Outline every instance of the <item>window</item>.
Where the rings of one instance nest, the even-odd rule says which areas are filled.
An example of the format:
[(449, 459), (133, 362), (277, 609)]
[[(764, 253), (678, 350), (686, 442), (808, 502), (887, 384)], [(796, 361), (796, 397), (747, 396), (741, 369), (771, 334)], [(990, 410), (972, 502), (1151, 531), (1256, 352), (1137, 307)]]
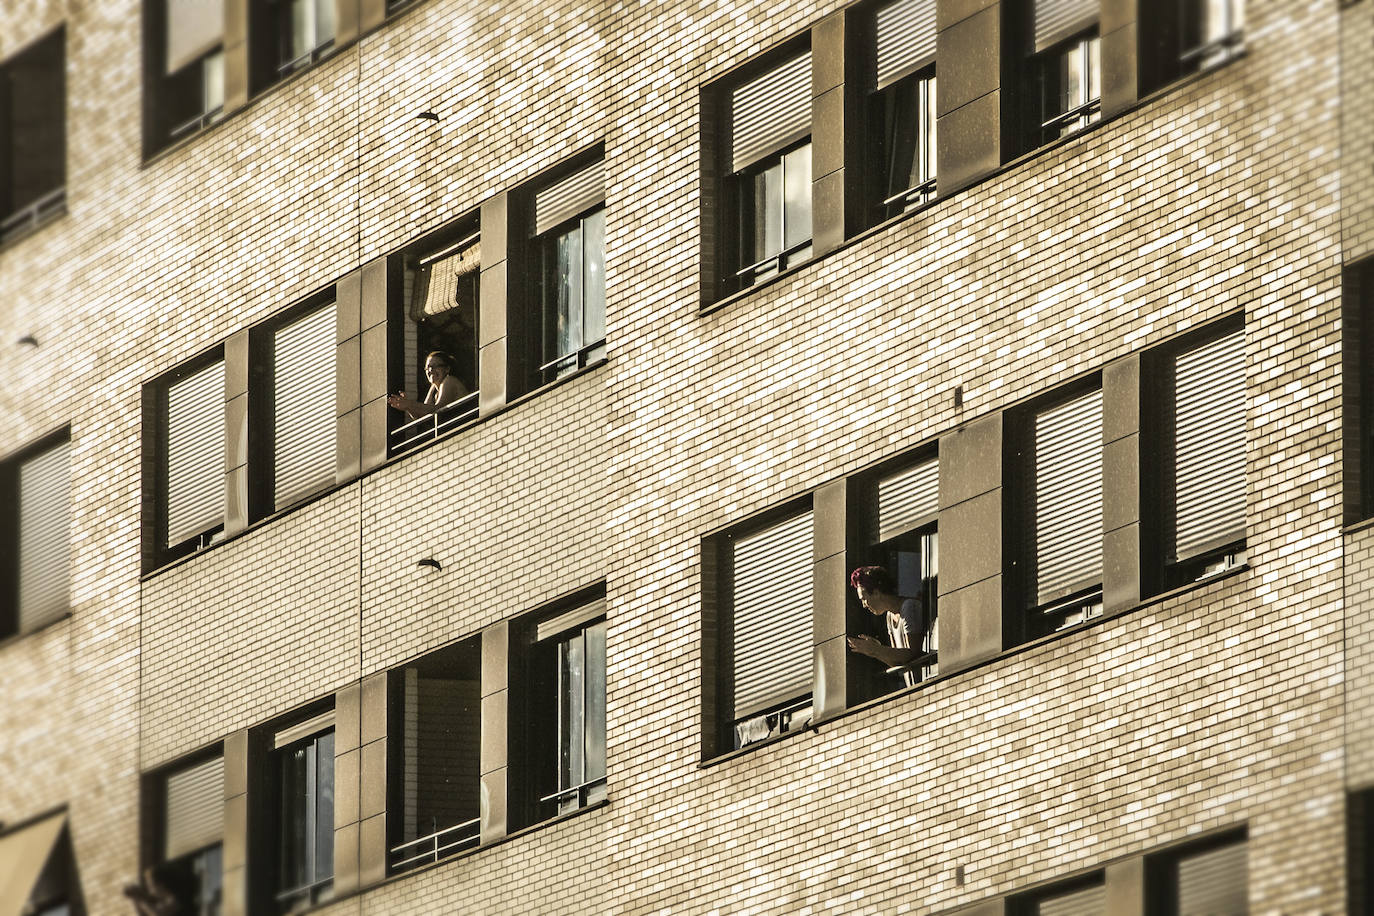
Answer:
[(1229, 835), (1150, 856), (1146, 863), (1146, 912), (1152, 916), (1244, 916), (1248, 911), (1247, 845), (1244, 836)]
[(598, 595), (590, 600), (583, 596), (561, 604), (551, 613), (542, 613), (516, 631), (522, 657), (516, 680), (522, 688), (516, 702), (521, 703), (523, 728), (512, 735), (513, 759), (524, 760), (527, 774), (523, 816), (527, 824), (575, 811), (606, 798), (606, 628), (604, 599)]
[(1106, 890), (1104, 882), (1104, 873), (1099, 871), (1088, 875), (1008, 898), (1008, 916), (1103, 916), (1107, 913)]
[(390, 869), (400, 871), (426, 864), (477, 845), (480, 833), (480, 743), (481, 737), (480, 638), (472, 638), (435, 652), (390, 673), (389, 691), (391, 701), (389, 734), (397, 735), (392, 752), (400, 777), (392, 780)]
[[(882, 565), (893, 577), (899, 597), (918, 599), (923, 625), (919, 633), (894, 634), (884, 622), (861, 608), (850, 615), (849, 635), (867, 633), (886, 645), (901, 645), (892, 641), (905, 639), (906, 647), (931, 652), (938, 651), (938, 591), (939, 547), (938, 534), (939, 464), (937, 456), (925, 456), (874, 477), (868, 496), (871, 548), (865, 551), (864, 564)], [(861, 701), (938, 675), (938, 664), (931, 662), (883, 670), (881, 665), (851, 653), (851, 664), (858, 666), (858, 678), (867, 682), (868, 689), (860, 692)]]
[(250, 407), (256, 437), (250, 462), (257, 458), (257, 470), (253, 477), (254, 516), (262, 517), (292, 505), (322, 489), (332, 486), (336, 478), (335, 384), (336, 378), (336, 309), (330, 292), (322, 305), (317, 299), (306, 304), (304, 315), (295, 310), (285, 318), (254, 330), (253, 343), (255, 349), (254, 376), (250, 378)]
[(1097, 4), (1091, 0), (1030, 0), (1031, 25), (1027, 32), (1031, 40), (1027, 79), (1030, 105), (1027, 114), (1027, 149), (1032, 149), (1077, 131), (1101, 118), (1100, 48), (1096, 30)]
[(145, 0), (145, 22), (147, 26), (145, 49), (148, 92), (145, 114), (145, 149), (150, 152), (165, 144), (202, 129), (222, 117), (224, 104), (224, 57), (223, 53), (224, 7), (222, 0)]
[(720, 701), (718, 746), (722, 749), (737, 748), (801, 728), (810, 721), (812, 682), (812, 612), (813, 602), (812, 511), (808, 509), (724, 535), (714, 542), (721, 591), (717, 600), (721, 613), (716, 694)]
[(1217, 574), (1244, 562), (1246, 493), (1245, 442), (1245, 360), (1243, 328), (1231, 321), (1222, 330), (1210, 329), (1148, 354), (1162, 409), (1143, 417), (1153, 428), (1147, 439), (1155, 445), (1151, 475), (1162, 495), (1156, 535), (1162, 555), (1158, 564), (1163, 570), (1162, 588), (1176, 587)]
[(1076, 392), (1028, 412), (1017, 435), (1024, 444), (1014, 464), (1023, 476), (1023, 524), (1016, 526), (1027, 534), (1021, 547), (1019, 582), (1027, 616), (1023, 627), (1009, 626), (1028, 640), (1075, 625), (1102, 614), (1103, 547), (1103, 406), (1101, 385), (1094, 378), (1091, 390)]
[(537, 331), (529, 336), (538, 342), (531, 361), (539, 369), (528, 385), (533, 388), (575, 372), (605, 355), (604, 194), (603, 159), (537, 192), (534, 199), (535, 245), (535, 272), (539, 279)]
[(809, 50), (735, 87), (729, 94), (729, 143), (726, 155), (731, 175), (726, 181), (726, 213), (733, 215), (733, 224), (725, 227), (725, 263), (729, 273), (721, 280), (726, 292), (749, 287), (811, 257), (811, 55)]
[(156, 410), (161, 426), (158, 485), (160, 493), (157, 527), (163, 559), (172, 559), (211, 544), (223, 531), (225, 508), (225, 364), (218, 350), (209, 357), (180, 368), (155, 387)]
[(193, 916), (219, 916), (222, 897), (222, 849), (224, 814), (224, 760), (218, 751), (214, 756), (173, 770), (156, 778), (159, 790), (159, 844), (155, 874), (159, 884), (178, 901), (180, 912)]
[(5, 888), (10, 895), (5, 902), (10, 911), (28, 916), (80, 916), (85, 912), (65, 813), (57, 813), (0, 834), (0, 874), (6, 877)]
[(60, 29), (0, 64), (0, 243), (22, 235), (63, 210), (65, 201), (65, 31)]
[(871, 132), (881, 131), (881, 142), (870, 143), (870, 149), (881, 158), (869, 165), (869, 173), (877, 183), (870, 194), (875, 206), (875, 220), (889, 218), (932, 201), (936, 192), (936, 77), (935, 72), (936, 24), (934, 0), (895, 0), (877, 8), (874, 23), (874, 89), (868, 102)]
[(1344, 470), (1346, 494), (1346, 523), (1354, 523), (1374, 515), (1374, 260), (1367, 260), (1347, 268), (1342, 275), (1343, 378), (1344, 390)]
[(401, 363), (408, 373), (399, 388), (423, 401), (430, 386), (424, 367), (427, 354), (438, 351), (453, 358), (451, 370), (466, 394), (437, 413), (399, 421), (400, 412), (391, 412), (398, 424), (391, 430), (391, 449), (394, 454), (466, 423), (477, 415), (479, 347), (481, 240), (476, 220), (464, 220), (458, 225), (424, 241), (402, 255)]
[(274, 790), (275, 899), (280, 912), (290, 912), (307, 908), (328, 898), (332, 889), (334, 833), (334, 719), (332, 711), (278, 731), (275, 735), (269, 770)]
[(262, 62), (259, 68), (260, 85), (265, 86), (318, 60), (332, 48), (335, 34), (335, 0), (260, 0), (261, 20), (270, 30), (270, 35), (261, 35), (257, 58)]
[(1374, 906), (1374, 848), (1374, 789), (1367, 788), (1347, 795), (1347, 863), (1348, 901), (1347, 912), (1353, 914), (1368, 914)]
[(0, 464), (0, 492), (6, 495), (0, 521), (0, 582), (4, 583), (0, 598), (0, 636), (34, 631), (67, 614), (70, 608), (70, 496), (68, 435), (65, 431)]
[(1150, 91), (1181, 77), (1225, 63), (1236, 56), (1243, 49), (1244, 8), (1243, 0), (1169, 0), (1150, 9), (1151, 15), (1140, 20), (1140, 64), (1142, 91)]

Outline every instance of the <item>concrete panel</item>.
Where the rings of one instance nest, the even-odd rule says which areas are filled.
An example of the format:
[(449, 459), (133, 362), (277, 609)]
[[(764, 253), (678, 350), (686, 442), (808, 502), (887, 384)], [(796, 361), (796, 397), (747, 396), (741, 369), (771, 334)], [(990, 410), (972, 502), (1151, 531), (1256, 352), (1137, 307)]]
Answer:
[(249, 332), (246, 328), (233, 334), (224, 341), (223, 352), (225, 370), (224, 383), (226, 400), (239, 396), (248, 390), (250, 361)]
[(362, 276), (361, 270), (354, 270), (337, 281), (335, 285), (336, 319), (336, 342), (341, 342), (349, 338), (358, 336), (361, 330), (361, 316)]
[(485, 844), (505, 836), (507, 832), (507, 771), (503, 768), (481, 776), (480, 842)]
[(1143, 857), (1135, 857), (1106, 866), (1105, 872), (1106, 916), (1145, 916), (1145, 863)]
[(845, 87), (837, 86), (814, 98), (812, 105), (813, 124), (812, 129), (812, 179), (819, 179), (844, 168), (845, 160), (846, 124)]
[(481, 348), (479, 355), (479, 413), (485, 416), (505, 406), (507, 399), (507, 340), (503, 338)]
[(508, 759), (507, 732), (508, 702), (509, 694), (504, 691), (481, 697), (481, 708), (480, 770), (483, 774), (502, 769), (507, 765)]
[(842, 552), (846, 549), (848, 486), (846, 480), (838, 480), (818, 488), (813, 495), (813, 559), (820, 560)]
[(813, 251), (817, 256), (838, 249), (846, 239), (845, 222), (845, 170), (838, 170), (812, 182), (813, 205), (812, 225)]
[(1110, 363), (1102, 368), (1103, 410), (1103, 436), (1105, 443), (1140, 431), (1140, 360), (1138, 355)]
[(240, 794), (225, 800), (222, 847), (223, 867), (226, 870), (245, 867), (248, 841), (247, 832), (247, 811), (248, 795)]
[(247, 792), (248, 784), (248, 734), (246, 730), (239, 730), (225, 738), (223, 742), (224, 774), (224, 794), (227, 799)]
[(940, 637), (939, 660), (941, 674), (950, 674), (1000, 654), (1003, 648), (1002, 621), (1002, 577), (998, 575), (950, 593), (941, 593), (938, 606)]
[(334, 768), (334, 825), (336, 830), (359, 819), (360, 803), (360, 795), (361, 751), (356, 748), (335, 755)]
[(383, 739), (387, 736), (387, 709), (388, 703), (387, 688), (388, 684), (386, 672), (377, 672), (363, 679), (360, 686), (360, 742), (364, 745)]
[[(390, 393), (388, 389), (387, 359), (388, 355), (386, 325), (379, 325), (363, 331), (361, 338), (360, 359), (360, 383), (361, 399), (365, 404)], [(413, 396), (423, 397), (424, 392), (408, 392)]]
[(360, 461), (363, 472), (386, 463), (388, 450), (388, 411), (391, 410), (384, 399), (380, 398), (364, 405), (361, 411), (361, 452)]
[(225, 478), (225, 510), (224, 531), (226, 536), (236, 534), (246, 529), (250, 521), (249, 512), (249, 491), (248, 470), (245, 464), (226, 473)]
[(361, 749), (361, 767), (359, 775), (359, 788), (358, 801), (360, 819), (366, 819), (387, 813), (387, 742), (383, 739), (364, 745)]
[(940, 581), (941, 595), (1001, 573), (1002, 569), (1002, 490), (995, 490), (942, 511), (939, 524), (940, 544)]
[(847, 11), (842, 9), (828, 16), (811, 28), (812, 70), (812, 96), (819, 96), (841, 85), (845, 78), (845, 53), (847, 22)]
[(814, 646), (813, 659), (813, 722), (820, 722), (843, 713), (847, 707), (846, 668), (848, 657), (846, 637), (838, 636)]
[(359, 889), (359, 851), (360, 825), (355, 822), (338, 827), (334, 833), (334, 893), (336, 897), (345, 895)]
[(507, 338), (507, 282), (508, 262), (503, 261), (494, 265), (482, 268), (479, 280), (480, 284), (479, 296), (480, 302), (478, 337), (479, 346), (484, 346)]
[(509, 194), (500, 193), (483, 202), (480, 207), (481, 264), (486, 268), (499, 264), (507, 259), (508, 233), (508, 214)]
[(1107, 443), (1103, 448), (1103, 529), (1107, 531), (1139, 521), (1140, 517), (1140, 470), (1139, 435), (1134, 435)]
[(360, 11), (359, 0), (334, 0), (335, 26), (335, 47), (342, 47), (355, 40), (360, 32)]
[(1105, 533), (1103, 540), (1103, 606), (1105, 615), (1132, 608), (1138, 605), (1142, 596), (1142, 578), (1140, 525), (1136, 523), (1124, 526)]
[(481, 695), (485, 697), (507, 689), (509, 674), (509, 625), (504, 622), (485, 629), (481, 635)]
[(385, 815), (379, 815), (363, 821), (359, 826), (358, 857), (358, 878), (360, 886), (367, 887), (381, 883), (386, 877), (387, 851), (387, 819)]
[(335, 692), (335, 752), (353, 749), (360, 746), (360, 728), (361, 688), (359, 684), (351, 684)]
[(1099, 34), (1105, 36), (1124, 27), (1135, 26), (1138, 20), (1138, 7), (1141, 0), (1099, 0)]
[(337, 344), (335, 357), (336, 377), (336, 415), (342, 416), (352, 410), (356, 410), (361, 403), (361, 342), (359, 337), (353, 336)]
[(941, 437), (939, 442), (940, 506), (942, 511), (958, 503), (1002, 486), (1002, 462), (1003, 432), (1002, 417), (999, 413), (968, 423)]
[(846, 554), (842, 552), (816, 562), (813, 568), (813, 641), (819, 643), (846, 633), (847, 603), (848, 591), (846, 563)]
[(364, 34), (382, 25), (385, 21), (387, 9), (385, 0), (360, 0), (360, 30)]
[(1102, 109), (1104, 117), (1109, 117), (1132, 108), (1138, 101), (1138, 48), (1137, 27), (1134, 22), (1102, 35), (1100, 46), (1100, 62), (1102, 86)]
[[(937, 57), (939, 64), (939, 91), (937, 95), (937, 115), (942, 118), (948, 113), (1001, 88), (1001, 4), (995, 4), (938, 32)], [(942, 147), (940, 163), (943, 172), (944, 162)]]
[(353, 479), (361, 473), (361, 429), (362, 411), (359, 407), (339, 417), (336, 422), (336, 482), (341, 484)]
[(937, 28), (943, 30), (979, 12), (998, 6), (998, 0), (937, 0)]
[(384, 257), (373, 260), (361, 268), (360, 311), (361, 330), (365, 331), (384, 324), (388, 316), (388, 260)]
[(990, 93), (940, 118), (937, 124), (937, 152), (939, 164), (938, 186), (940, 195), (944, 197), (999, 169), (1003, 159), (1000, 91)]
[(227, 401), (225, 405), (225, 472), (247, 465), (248, 460), (248, 395), (244, 393)]

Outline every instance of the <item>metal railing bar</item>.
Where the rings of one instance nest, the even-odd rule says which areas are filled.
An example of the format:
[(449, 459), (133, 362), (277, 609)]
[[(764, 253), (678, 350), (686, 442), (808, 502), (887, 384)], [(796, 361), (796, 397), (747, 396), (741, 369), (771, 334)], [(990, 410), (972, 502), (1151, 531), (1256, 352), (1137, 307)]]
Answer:
[(933, 176), (924, 182), (884, 199), (881, 203), (886, 206), (900, 201), (904, 203), (910, 202), (913, 197), (926, 195), (935, 192), (936, 178)]
[(606, 778), (604, 776), (563, 790), (541, 798), (540, 802), (546, 802), (576, 794), (580, 796), (583, 791), (606, 783)]
[(813, 239), (807, 239), (762, 260), (736, 271), (735, 276), (741, 276), (751, 272), (757, 273), (763, 265), (774, 264), (778, 269), (782, 269), (781, 262), (789, 256), (813, 244)]

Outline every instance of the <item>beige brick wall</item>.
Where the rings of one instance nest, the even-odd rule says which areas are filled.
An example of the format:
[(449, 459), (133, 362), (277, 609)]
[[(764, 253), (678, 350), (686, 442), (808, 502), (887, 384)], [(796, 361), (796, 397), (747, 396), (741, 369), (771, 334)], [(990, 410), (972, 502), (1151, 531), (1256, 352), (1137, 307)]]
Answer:
[[(521, 912), (936, 912), (1228, 824), (1249, 823), (1252, 907), (1261, 912), (1341, 912), (1343, 785), (1374, 779), (1364, 722), (1372, 701), (1364, 537), (1351, 537), (1341, 570), (1338, 266), (1360, 235), (1359, 184), (1341, 180), (1356, 134), (1340, 131), (1358, 77), (1330, 66), (1335, 47), (1354, 68), (1371, 4), (1249, 2), (1246, 57), (704, 317), (697, 312), (699, 86), (839, 7), (748, 3), (648, 5), (421, 0), (412, 10), (188, 144), (140, 165), (137, 2), (19, 2), (0, 9), (0, 56), (67, 16), (69, 40), (69, 216), (0, 254), (0, 452), (70, 421), (73, 437), (74, 617), (0, 649), (0, 819), (12, 822), (67, 802), (83, 884), (93, 913), (127, 912), (117, 888), (135, 874), (137, 773), (342, 685), (594, 581), (608, 579), (608, 807), (387, 884), (328, 913)], [(1247, 310), (1250, 570), (985, 666), (716, 767), (700, 769), (700, 537), (711, 531), (1237, 307)], [(140, 386), (185, 359), (598, 140), (607, 153), (608, 364), (187, 563), (139, 581)], [(415, 570), (420, 555), (441, 559), (442, 574)], [(425, 108), (442, 113), (438, 126), (412, 118)], [(41, 348), (10, 346), (30, 332)]]

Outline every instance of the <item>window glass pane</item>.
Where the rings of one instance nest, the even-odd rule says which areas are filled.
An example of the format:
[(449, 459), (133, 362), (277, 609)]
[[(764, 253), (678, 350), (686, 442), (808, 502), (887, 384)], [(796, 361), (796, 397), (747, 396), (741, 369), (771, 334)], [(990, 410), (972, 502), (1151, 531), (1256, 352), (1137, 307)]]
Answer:
[(282, 751), (279, 758), (280, 816), (280, 890), (299, 888), (310, 880), (307, 847), (310, 828), (308, 821), (308, 789), (309, 745), (304, 744)]
[(606, 775), (605, 746), (606, 712), (606, 622), (602, 621), (587, 628), (586, 635), (586, 780), (604, 779)]
[(204, 59), (203, 64), (203, 86), (202, 113), (208, 113), (222, 109), (224, 102), (224, 57), (222, 51), (217, 51)]
[(604, 250), (605, 212), (603, 207), (589, 215), (583, 222), (585, 270), (584, 303), (585, 326), (582, 337), (584, 346), (603, 340), (605, 336), (605, 295)]
[(314, 843), (315, 848), (312, 880), (319, 881), (332, 875), (334, 832), (334, 735), (332, 731), (317, 738), (315, 759), (316, 773), (315, 786), (316, 790), (313, 807), (314, 827), (315, 834)]
[(1060, 78), (1060, 91), (1056, 113), (1066, 112), (1083, 104), (1084, 78), (1084, 56), (1080, 44), (1071, 45), (1059, 58)]
[(785, 232), (784, 247), (789, 248), (807, 241), (812, 236), (811, 165), (811, 144), (807, 144), (785, 155), (783, 164), (784, 180), (784, 214), (783, 221)]
[(584, 641), (580, 633), (560, 644), (560, 761), (559, 788), (568, 788), (582, 784), (584, 772), (585, 698)]
[[(580, 225), (549, 240), (546, 251), (545, 290), (543, 363), (547, 364), (580, 349), (580, 324), (582, 305), (582, 232)], [(561, 375), (565, 367), (559, 366), (556, 372)]]
[(924, 170), (922, 176), (925, 181), (937, 176), (936, 134), (937, 126), (936, 110), (937, 97), (936, 93), (937, 79), (934, 75), (926, 81), (926, 95), (922, 111), (922, 121), (923, 135), (925, 139), (925, 157)]
[(753, 179), (753, 233), (754, 247), (750, 264), (778, 255), (782, 249), (782, 237), (783, 165), (779, 162), (757, 174)]
[(315, 0), (315, 26), (313, 34), (313, 44), (317, 49), (332, 41), (335, 35), (335, 24), (334, 20), (335, 0)]

